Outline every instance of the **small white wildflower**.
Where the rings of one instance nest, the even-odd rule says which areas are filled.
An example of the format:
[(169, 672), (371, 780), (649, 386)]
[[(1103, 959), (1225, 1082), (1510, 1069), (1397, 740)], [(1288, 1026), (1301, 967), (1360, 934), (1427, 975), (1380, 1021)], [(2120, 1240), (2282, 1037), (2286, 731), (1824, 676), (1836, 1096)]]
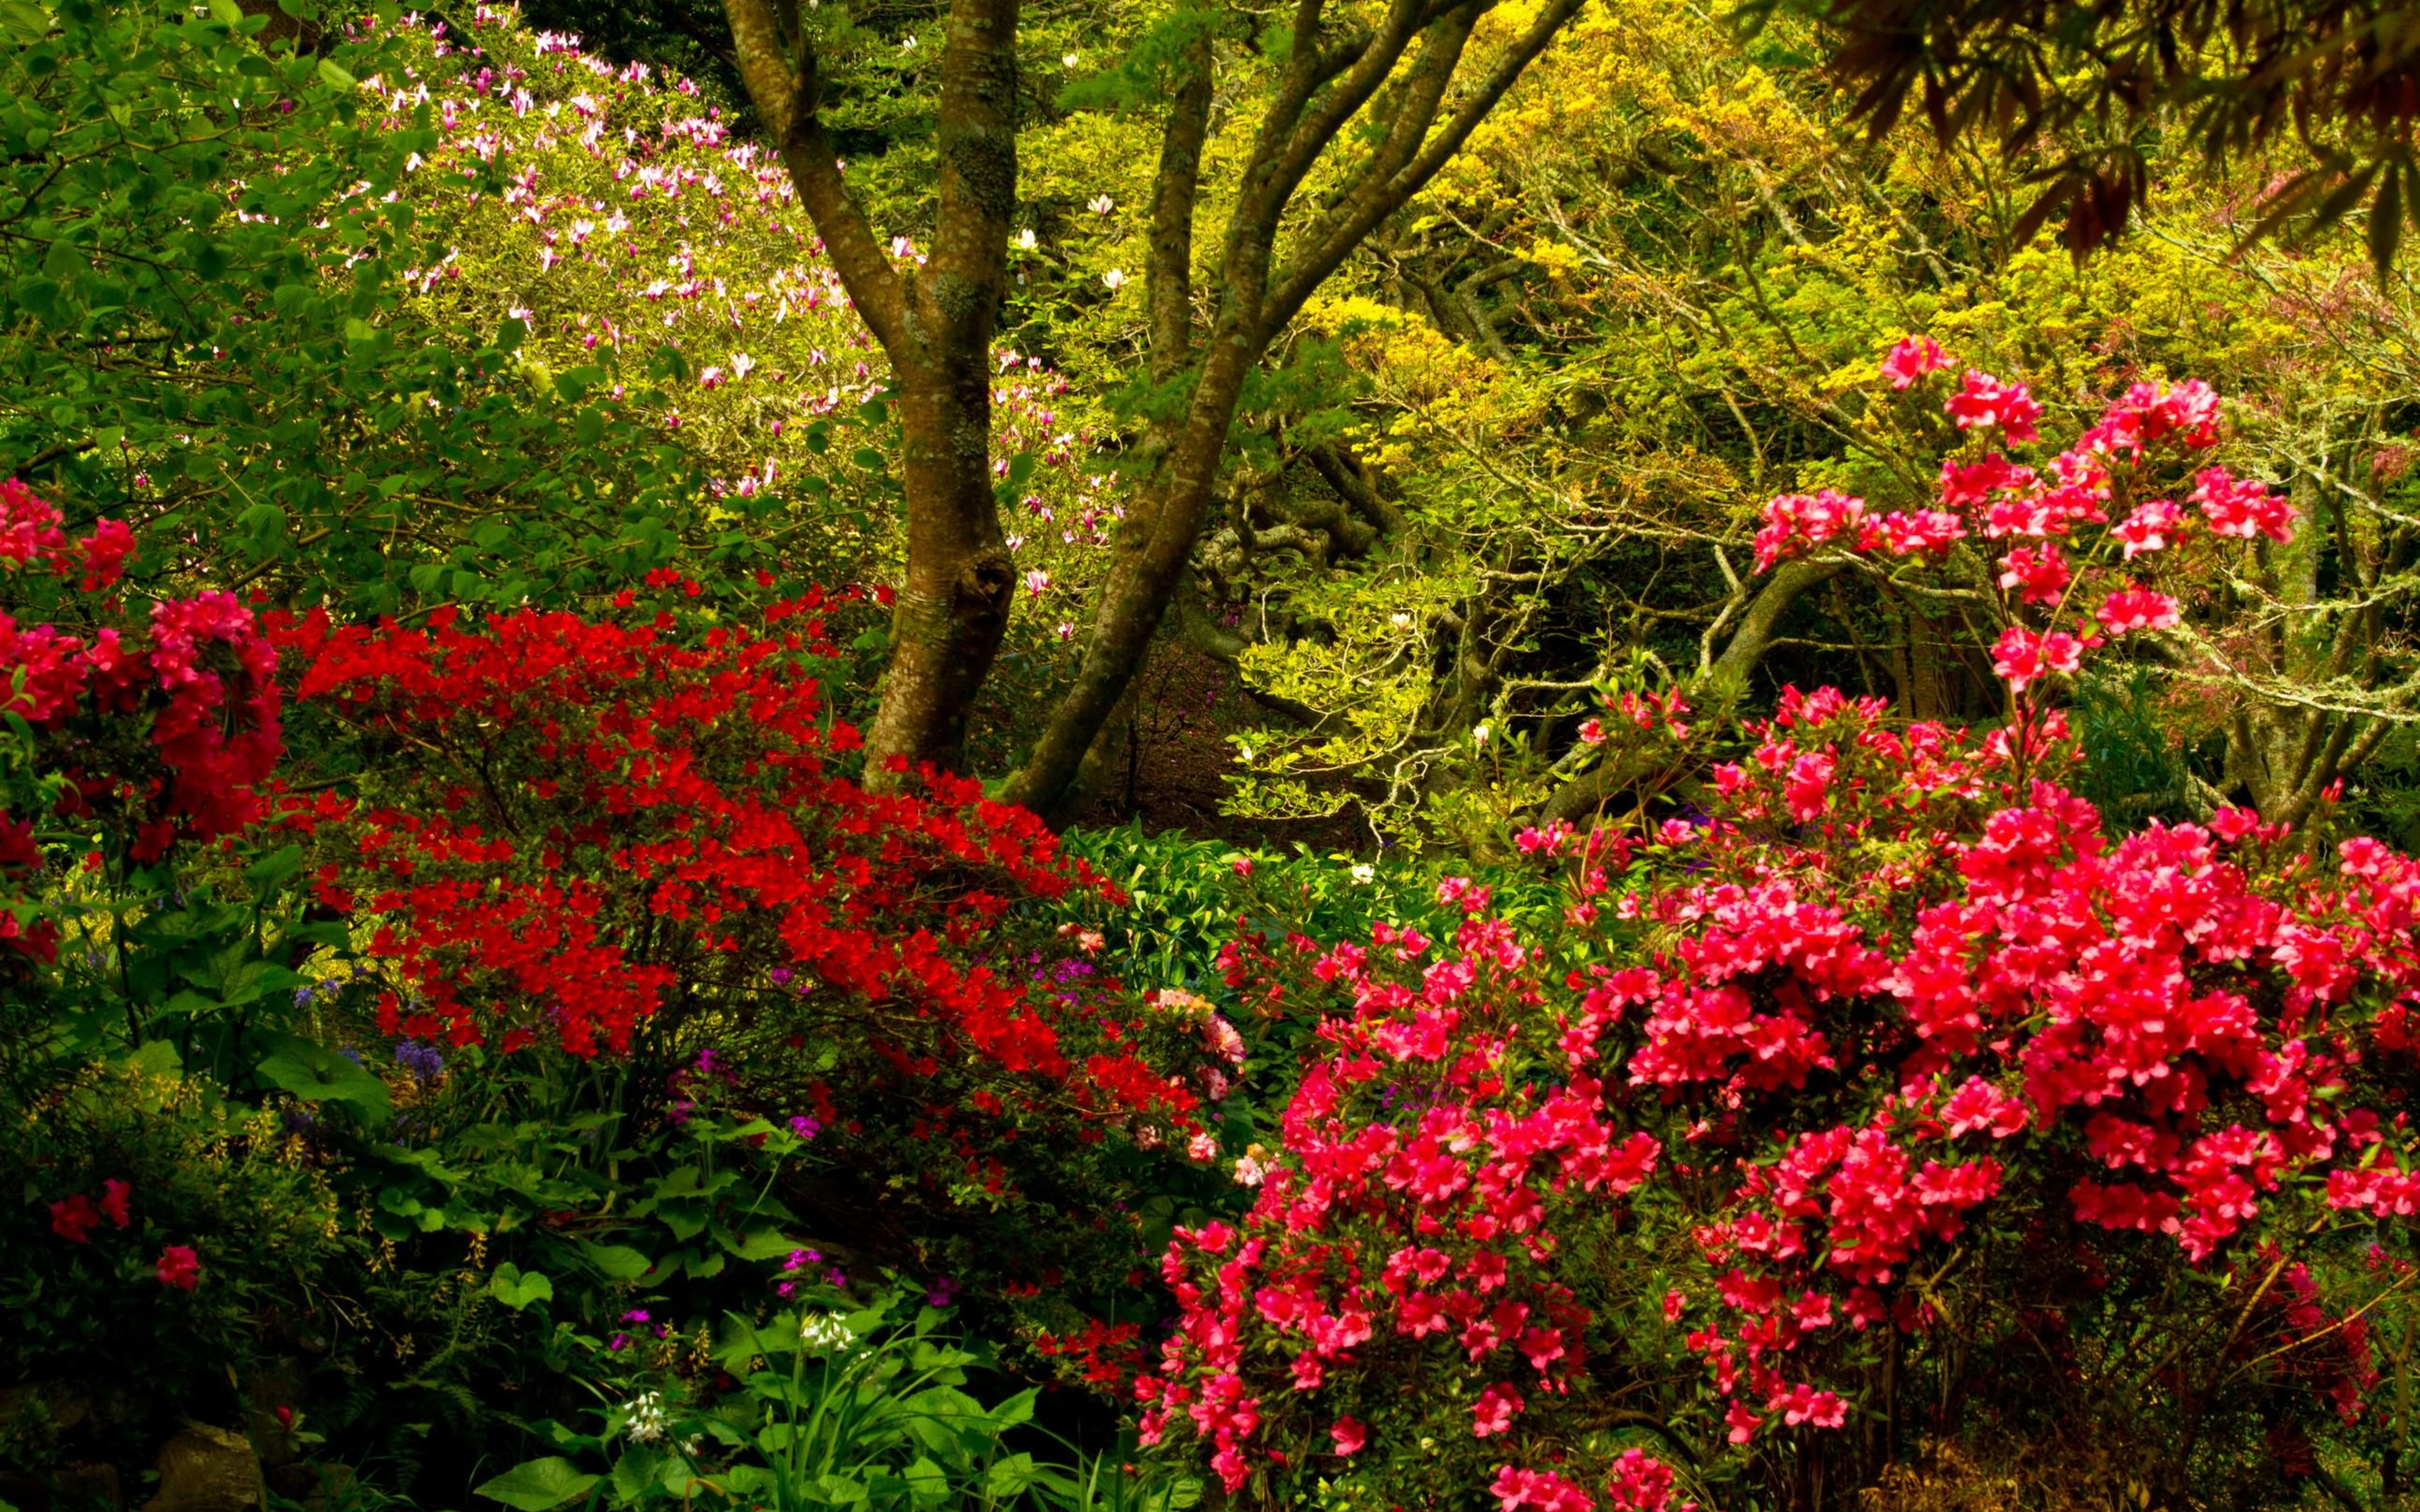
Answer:
[(1491, 737), (1491, 731), (1489, 725), (1482, 723), (1472, 729), (1472, 738), (1475, 746), (1483, 748)]
[(835, 1313), (807, 1314), (801, 1320), (800, 1336), (809, 1352), (832, 1354), (845, 1353), (855, 1343), (855, 1336), (842, 1317)]
[(1104, 274), (1104, 282), (1110, 290), (1115, 291), (1122, 287), (1126, 279), (1121, 269), (1112, 268)]
[(1063, 66), (1070, 70), (1076, 69), (1079, 63), (1079, 54), (1073, 52), (1063, 54)]
[(1353, 882), (1357, 885), (1369, 885), (1374, 882), (1375, 876), (1374, 865), (1368, 863), (1359, 863), (1351, 867), (1350, 873)]
[(622, 1411), (626, 1417), (626, 1435), (632, 1443), (647, 1443), (657, 1442), (664, 1436), (667, 1419), (662, 1408), (660, 1391), (647, 1391), (624, 1405)]

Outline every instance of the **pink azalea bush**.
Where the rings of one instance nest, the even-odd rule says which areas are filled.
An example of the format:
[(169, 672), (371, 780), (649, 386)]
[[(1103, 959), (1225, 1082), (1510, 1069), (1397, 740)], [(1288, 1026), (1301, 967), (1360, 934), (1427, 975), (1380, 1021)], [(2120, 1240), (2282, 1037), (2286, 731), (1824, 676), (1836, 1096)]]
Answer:
[[(1349, 1480), (1382, 1504), (1552, 1509), (1810, 1504), (1945, 1436), (2056, 1443), (2123, 1459), (2143, 1483), (2181, 1489), (2227, 1455), (2238, 1485), (2308, 1473), (2315, 1438), (2367, 1452), (2390, 1427), (2376, 1331), (2412, 1318), (2412, 1092), (2420, 864), (2361, 837), (2328, 844), (2242, 811), (2118, 836), (2060, 782), (2076, 759), (2055, 691), (2084, 655), (2175, 622), (2138, 558), (2287, 534), (2292, 514), (2260, 486), (2206, 463), (2219, 438), (2217, 399), (2199, 384), (2134, 387), (2073, 445), (2037, 469), (2005, 457), (2042, 419), (2024, 387), (1962, 373), (1944, 407), (1969, 442), (1943, 467), (1937, 509), (1885, 513), (1841, 495), (1776, 500), (1758, 545), (1761, 563), (1817, 550), (1950, 560), (1966, 541), (1998, 553), (1994, 656), (2010, 711), (1990, 733), (1888, 721), (1880, 702), (1790, 690), (1706, 783), (1707, 817), (1634, 835), (1541, 833), (1522, 849), (1567, 870), (1575, 894), (1560, 935), (1527, 936), (1497, 915), (1484, 887), (1446, 884), (1465, 920), (1447, 939), (1390, 926), (1255, 966), (1325, 1005), (1319, 1041), (1246, 1219), (1180, 1230), (1163, 1268), (1183, 1317), (1140, 1390), (1147, 1441), (1193, 1446), (1230, 1493), (1280, 1502), (1312, 1477)], [(1885, 378), (1910, 390), (1956, 364), (1916, 337), (1890, 355)], [(2190, 509), (2149, 493), (2181, 475)]]

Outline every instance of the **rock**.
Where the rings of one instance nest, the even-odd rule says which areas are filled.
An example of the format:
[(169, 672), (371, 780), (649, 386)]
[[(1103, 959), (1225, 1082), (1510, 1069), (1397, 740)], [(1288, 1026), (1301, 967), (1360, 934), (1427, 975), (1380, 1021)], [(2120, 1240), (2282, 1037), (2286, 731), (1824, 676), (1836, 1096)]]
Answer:
[(161, 1448), (156, 1462), (159, 1473), (158, 1491), (140, 1512), (235, 1512), (266, 1504), (261, 1464), (248, 1438), (240, 1433), (191, 1422)]
[(50, 1512), (54, 1509), (75, 1509), (79, 1512), (91, 1512), (96, 1507), (116, 1512), (123, 1507), (122, 1489), (117, 1468), (106, 1463), (54, 1463), (37, 1474), (0, 1470), (0, 1500), (32, 1512)]

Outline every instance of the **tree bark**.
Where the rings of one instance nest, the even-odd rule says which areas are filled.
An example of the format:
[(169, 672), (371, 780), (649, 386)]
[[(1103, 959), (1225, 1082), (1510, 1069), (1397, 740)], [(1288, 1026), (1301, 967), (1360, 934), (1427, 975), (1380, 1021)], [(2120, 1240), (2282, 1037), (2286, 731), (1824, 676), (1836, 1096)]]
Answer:
[(990, 481), (991, 346), (1005, 277), (1006, 245), (1016, 201), (1016, 0), (953, 0), (942, 60), (938, 126), (939, 169), (935, 236), (923, 268), (897, 269), (841, 175), (831, 141), (819, 116), (818, 57), (793, 8), (778, 15), (768, 0), (725, 0), (739, 69), (754, 102), (780, 142), (784, 166), (857, 310), (887, 354), (897, 391), (904, 444), (902, 477), (908, 515), (908, 568), (893, 605), (891, 657), (878, 711), (866, 735), (868, 787), (894, 789), (916, 764), (962, 768), (969, 712), (1005, 632), (1016, 580)]

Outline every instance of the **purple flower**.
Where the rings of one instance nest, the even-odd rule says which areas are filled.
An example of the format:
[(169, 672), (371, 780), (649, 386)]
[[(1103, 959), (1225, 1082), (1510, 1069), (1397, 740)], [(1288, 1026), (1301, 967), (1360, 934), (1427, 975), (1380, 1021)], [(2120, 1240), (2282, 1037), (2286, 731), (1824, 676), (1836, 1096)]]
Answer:
[(821, 1132), (822, 1126), (817, 1120), (800, 1114), (789, 1119), (789, 1129), (800, 1140), (811, 1140)]
[(434, 1045), (408, 1040), (396, 1046), (395, 1057), (397, 1064), (412, 1074), (416, 1081), (427, 1082), (443, 1073), (444, 1057)]
[(926, 1295), (925, 1300), (927, 1305), (938, 1308), (948, 1305), (960, 1289), (959, 1284), (954, 1277), (944, 1276), (938, 1279)]
[(625, 1312), (618, 1320), (623, 1324), (644, 1323), (652, 1321), (650, 1313), (643, 1308)]

